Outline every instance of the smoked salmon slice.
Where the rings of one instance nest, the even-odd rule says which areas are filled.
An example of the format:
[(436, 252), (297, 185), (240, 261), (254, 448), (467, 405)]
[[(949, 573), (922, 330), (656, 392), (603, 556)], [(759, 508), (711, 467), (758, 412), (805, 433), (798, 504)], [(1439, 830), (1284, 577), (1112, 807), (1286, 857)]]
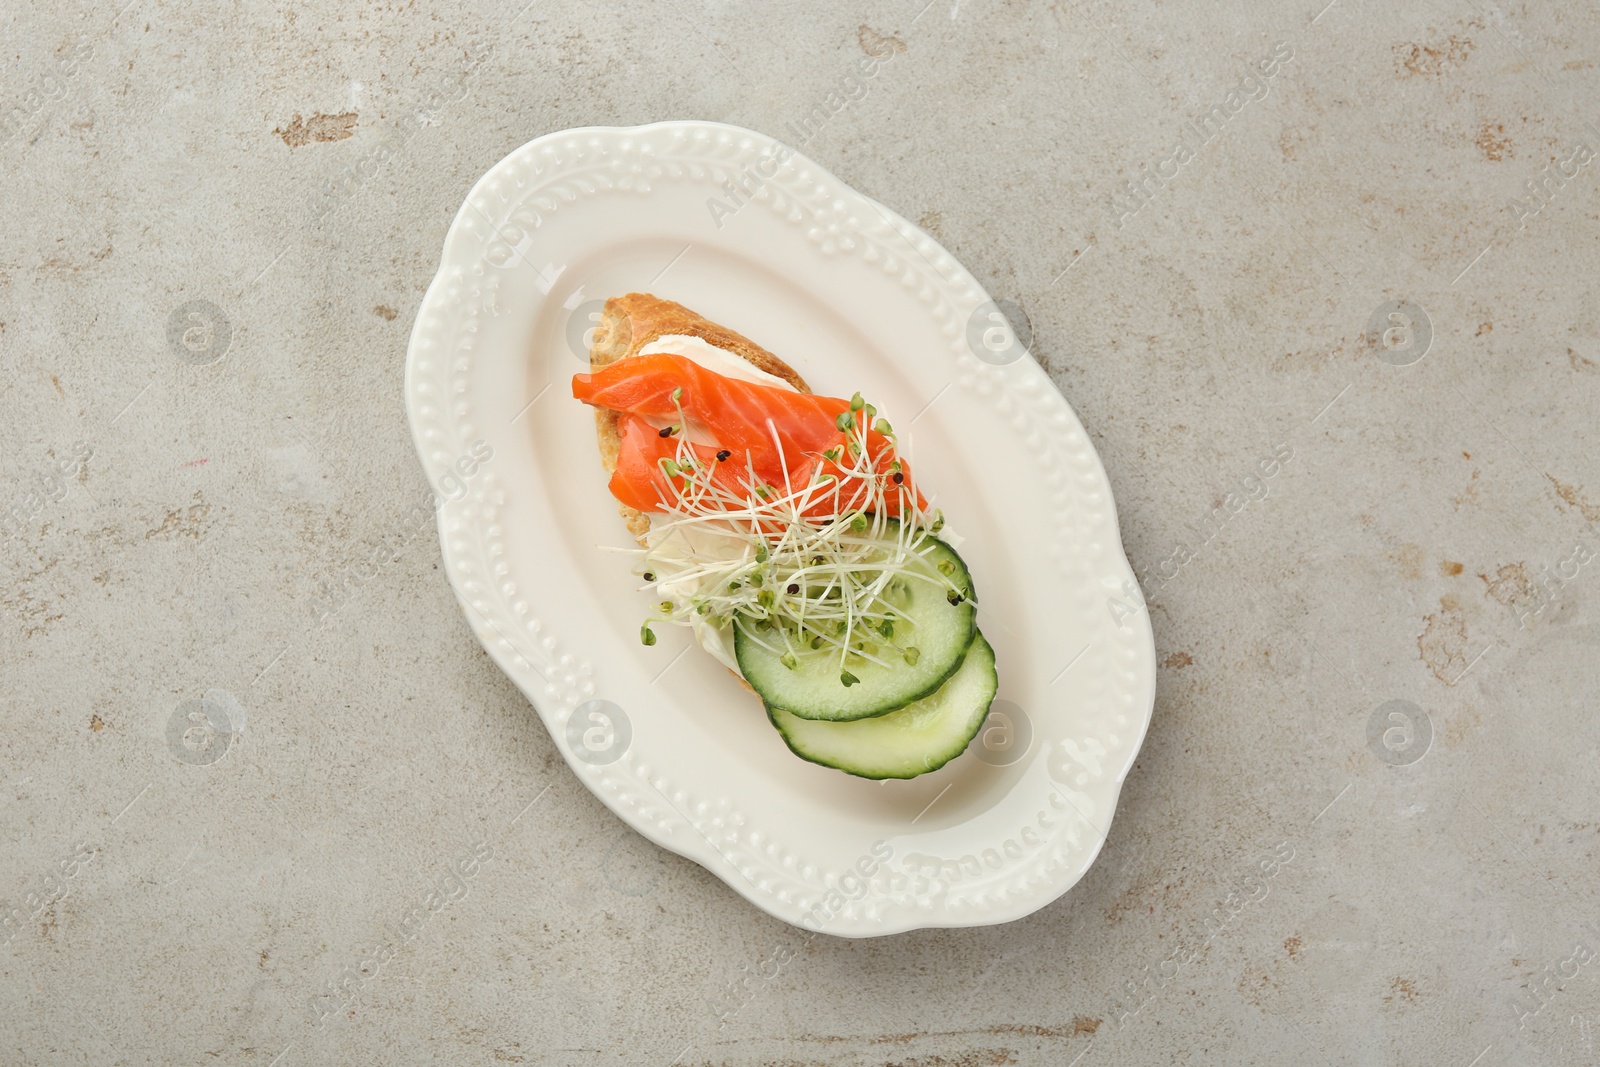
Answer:
[[(802, 512), (809, 516), (844, 515), (874, 498), (847, 454), (849, 441), (862, 441), (859, 431), (840, 429), (839, 418), (851, 410), (851, 400), (803, 393), (724, 376), (681, 356), (664, 353), (622, 359), (572, 379), (573, 397), (585, 403), (621, 413), (619, 457), (608, 488), (619, 501), (643, 512), (663, 511), (677, 499), (688, 477), (705, 477), (726, 494), (745, 501), (806, 486), (819, 471), (840, 478), (839, 491), (821, 494)], [(925, 503), (911, 482), (909, 466), (896, 456), (893, 439), (873, 427), (865, 432), (865, 449), (876, 476), (896, 481), (884, 495), (889, 515), (898, 515), (901, 496)], [(687, 432), (693, 470), (669, 476), (662, 461), (679, 458), (680, 434)]]

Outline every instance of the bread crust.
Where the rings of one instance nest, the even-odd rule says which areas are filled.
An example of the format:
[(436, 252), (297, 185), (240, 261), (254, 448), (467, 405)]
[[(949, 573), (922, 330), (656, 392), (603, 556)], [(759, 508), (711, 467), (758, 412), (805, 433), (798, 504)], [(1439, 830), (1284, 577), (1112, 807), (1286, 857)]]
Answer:
[[(591, 345), (590, 362), (592, 370), (635, 355), (645, 346), (664, 335), (690, 335), (738, 356), (756, 368), (784, 380), (801, 393), (812, 392), (802, 377), (783, 360), (736, 332), (710, 320), (681, 305), (649, 294), (635, 292), (607, 299)], [(596, 406), (595, 413), (599, 449), (602, 463), (608, 475), (615, 470), (620, 448), (620, 413)], [(649, 516), (627, 505), (618, 505), (629, 532), (643, 545), (649, 528)]]

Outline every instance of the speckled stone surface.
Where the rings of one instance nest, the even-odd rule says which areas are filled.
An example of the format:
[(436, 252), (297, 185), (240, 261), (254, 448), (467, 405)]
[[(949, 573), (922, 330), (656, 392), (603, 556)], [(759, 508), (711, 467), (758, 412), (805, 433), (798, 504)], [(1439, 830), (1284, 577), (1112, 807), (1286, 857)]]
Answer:
[[(12, 6), (0, 12), (0, 754), (0, 1063), (906, 1065), (1181, 1063), (1522, 1065), (1594, 1063), (1600, 1019), (1600, 725), (1600, 457), (1599, 169), (1600, 25), (1581, 5), (1307, 3), (1238, 5), (904, 3), (772, 11), (743, 6), (214, 7), (140, 0), (126, 7)], [(1035, 352), (1089, 428), (1108, 469), (1162, 663), (1154, 720), (1102, 859), (1066, 897), (1018, 923), (859, 941), (810, 936), (763, 915), (702, 869), (646, 843), (591, 797), (563, 763), (535, 713), (479, 648), (445, 579), (400, 396), (406, 338), (449, 222), (475, 178), (514, 147), (551, 130), (679, 117), (722, 119), (778, 136), (929, 231), (1029, 323)], [(888, 59), (851, 81), (864, 53)]]

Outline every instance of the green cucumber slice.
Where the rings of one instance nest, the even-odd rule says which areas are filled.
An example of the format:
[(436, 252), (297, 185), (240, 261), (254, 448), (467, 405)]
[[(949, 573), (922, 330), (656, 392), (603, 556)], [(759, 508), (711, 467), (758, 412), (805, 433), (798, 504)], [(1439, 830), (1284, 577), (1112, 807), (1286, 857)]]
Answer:
[(790, 749), (803, 759), (868, 779), (911, 778), (935, 770), (962, 753), (982, 726), (998, 687), (993, 649), (979, 633), (951, 678), (932, 695), (881, 716), (846, 722), (825, 722), (798, 718), (778, 708), (768, 707), (769, 717)]
[[(750, 619), (737, 619), (734, 628), (735, 653), (741, 674), (766, 703), (804, 720), (847, 721), (885, 714), (934, 692), (955, 672), (976, 631), (971, 577), (959, 554), (937, 538), (926, 534), (915, 546), (915, 562), (894, 580), (885, 598), (896, 614), (892, 639), (877, 640), (871, 651), (883, 664), (852, 655), (842, 659), (838, 648), (812, 649), (775, 627), (760, 631)], [(953, 603), (951, 587), (959, 591)], [(911, 658), (904, 649), (916, 649)]]

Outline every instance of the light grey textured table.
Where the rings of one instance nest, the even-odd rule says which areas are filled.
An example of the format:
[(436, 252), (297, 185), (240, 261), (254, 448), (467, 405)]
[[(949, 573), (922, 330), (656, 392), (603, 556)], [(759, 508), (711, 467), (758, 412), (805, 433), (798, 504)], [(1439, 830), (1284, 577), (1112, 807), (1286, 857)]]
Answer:
[[(1592, 6), (1343, 0), (1241, 5), (876, 3), (803, 13), (732, 5), (243, 6), (122, 0), (108, 5), (8, 5), (0, 15), (1, 600), (0, 1063), (375, 1063), (988, 1065), (1154, 1063), (1578, 1065), (1600, 1058), (1596, 610), (1600, 597), (1600, 302), (1596, 295), (1600, 29)], [(406, 525), (423, 483), (400, 401), (405, 340), (449, 221), (474, 179), (515, 146), (552, 129), (686, 116), (720, 119), (778, 135), (930, 231), (1031, 324), (1035, 351), (1089, 427), (1110, 473), (1162, 663), (1154, 721), (1101, 862), (1064, 899), (1012, 925), (858, 941), (804, 937), (626, 828), (577, 783), (531, 708), (478, 647), (442, 574), (435, 531)], [(847, 81), (864, 51), (889, 57), (870, 79)]]

